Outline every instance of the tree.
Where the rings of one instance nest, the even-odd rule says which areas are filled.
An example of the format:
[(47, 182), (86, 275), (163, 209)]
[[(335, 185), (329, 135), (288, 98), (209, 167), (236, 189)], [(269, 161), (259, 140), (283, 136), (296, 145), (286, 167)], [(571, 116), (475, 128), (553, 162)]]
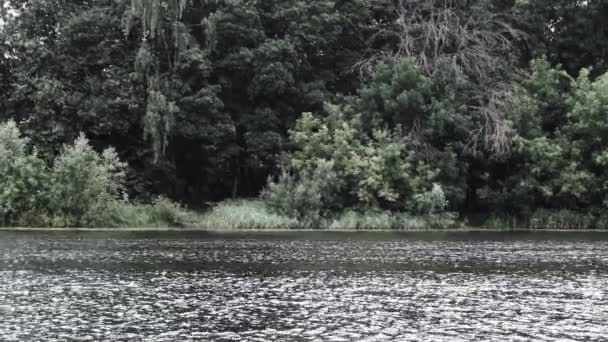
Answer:
[(438, 70), (449, 68), (462, 74), (470, 84), (469, 90), (476, 90), (468, 94), (466, 103), (470, 112), (478, 116), (478, 126), (470, 131), (470, 146), (486, 148), (499, 158), (509, 154), (510, 139), (512, 135), (506, 115), (510, 109), (512, 92), (510, 77), (517, 73), (516, 63), (518, 56), (517, 44), (525, 35), (511, 25), (511, 13), (497, 8), (491, 2), (481, 1), (426, 0), (422, 1), (400, 0), (395, 2), (389, 1), (383, 3), (391, 10), (387, 12), (390, 19), (379, 22), (375, 27), (375, 33), (370, 41), (371, 46), (381, 44), (379, 49), (372, 49), (371, 55), (359, 62), (359, 68), (371, 72), (379, 61), (398, 61), (403, 58), (412, 58), (425, 75), (430, 76)]
[(535, 1), (517, 1), (515, 6), (518, 27), (527, 32), (530, 41), (527, 45), (527, 55), (531, 58), (541, 58), (544, 54), (552, 64), (560, 64), (572, 76), (576, 76), (582, 68), (593, 67), (593, 76), (598, 76), (608, 71), (608, 30), (604, 24), (608, 18), (608, 3), (601, 0), (579, 1), (560, 0), (552, 1), (539, 0)]

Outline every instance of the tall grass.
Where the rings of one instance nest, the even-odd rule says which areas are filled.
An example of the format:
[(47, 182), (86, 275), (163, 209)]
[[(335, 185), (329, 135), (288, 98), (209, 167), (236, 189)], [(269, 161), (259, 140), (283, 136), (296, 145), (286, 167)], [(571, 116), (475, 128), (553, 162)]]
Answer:
[(608, 215), (605, 214), (595, 215), (591, 212), (578, 212), (570, 210), (550, 210), (542, 209), (535, 212), (528, 218), (502, 217), (493, 216), (484, 221), (483, 227), (488, 229), (509, 230), (519, 229), (540, 230), (585, 230), (604, 229), (608, 228)]
[(243, 200), (227, 201), (219, 203), (204, 212), (197, 212), (189, 210), (165, 198), (161, 198), (150, 204), (124, 204), (113, 207), (111, 211), (112, 222), (108, 226), (117, 227), (160, 228), (194, 228), (208, 230), (256, 230), (305, 229), (350, 230), (422, 230), (432, 228), (439, 229), (456, 227), (456, 222), (452, 216), (446, 214), (422, 217), (414, 217), (408, 214), (382, 211), (371, 211), (365, 212), (349, 211), (329, 219), (310, 221), (299, 220), (272, 212), (261, 200)]
[(596, 228), (597, 218), (590, 213), (581, 213), (568, 210), (553, 211), (545, 210), (537, 210), (530, 219), (528, 225), (529, 229), (541, 229), (564, 230), (583, 230), (592, 229)]
[(201, 214), (187, 209), (175, 202), (163, 197), (159, 197), (150, 204), (139, 204), (117, 203), (110, 209), (111, 215), (109, 226), (117, 227), (158, 228), (165, 228), (196, 227), (201, 216)]
[[(115, 202), (108, 210), (108, 221), (99, 227), (150, 228), (187, 228), (209, 230), (269, 230), (292, 229), (347, 230), (416, 230), (465, 228), (465, 222), (458, 220), (454, 214), (446, 213), (416, 216), (406, 213), (383, 211), (347, 211), (328, 218), (311, 221), (300, 220), (274, 213), (260, 200), (238, 200), (221, 202), (202, 212), (191, 210), (166, 198), (161, 197), (149, 204), (138, 204)], [(559, 211), (539, 210), (527, 219), (493, 216), (485, 220), (480, 229), (512, 230), (517, 229), (548, 230), (579, 230), (608, 229), (608, 213), (583, 213), (565, 210)], [(23, 226), (36, 227), (65, 227), (60, 216), (55, 217), (43, 212), (31, 212), (24, 216)]]
[(227, 201), (218, 204), (202, 215), (199, 221), (197, 222), (197, 226), (204, 229), (226, 229), (230, 230), (247, 229), (288, 229), (299, 228), (298, 220), (280, 215), (271, 212), (261, 200), (239, 200), (237, 201)]
[(380, 211), (379, 212), (369, 211), (363, 212), (347, 211), (324, 226), (331, 230), (416, 230), (437, 229), (458, 228), (458, 224), (455, 219), (454, 215), (447, 213), (419, 216), (413, 216), (407, 213)]

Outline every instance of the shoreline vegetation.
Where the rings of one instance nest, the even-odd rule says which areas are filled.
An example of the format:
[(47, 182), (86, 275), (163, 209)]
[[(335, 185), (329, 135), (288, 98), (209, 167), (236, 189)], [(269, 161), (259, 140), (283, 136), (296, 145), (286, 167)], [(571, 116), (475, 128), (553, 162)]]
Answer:
[(301, 223), (296, 219), (274, 214), (260, 199), (226, 201), (216, 204), (205, 210), (195, 210), (187, 209), (162, 197), (152, 204), (122, 204), (111, 209), (110, 220), (101, 225), (77, 227), (25, 226), (0, 226), (1, 231), (146, 231), (229, 233), (248, 232), (333, 232), (337, 233), (362, 232), (522, 232), (608, 232), (608, 226), (597, 218), (594, 222), (586, 214), (584, 220), (572, 213), (556, 212), (541, 212), (527, 220), (488, 218), (473, 225), (465, 219), (455, 218), (455, 215), (440, 217), (417, 217), (404, 213), (376, 212), (364, 213), (348, 212), (330, 219), (321, 220), (313, 225), (309, 223)]
[[(165, 228), (181, 230), (226, 231), (326, 231), (333, 232), (382, 231), (389, 232), (462, 231), (608, 231), (608, 223), (605, 218), (565, 211), (539, 211), (529, 219), (502, 218), (492, 217), (480, 220), (473, 224), (466, 219), (457, 218), (455, 214), (444, 214), (433, 216), (412, 216), (407, 213), (385, 212), (357, 212), (351, 211), (312, 223), (303, 223), (295, 219), (273, 213), (260, 199), (227, 201), (218, 203), (204, 211), (189, 210), (177, 205), (143, 209), (136, 206), (122, 208), (126, 211), (133, 210), (144, 215), (132, 222), (122, 221), (123, 228)], [(149, 221), (141, 227), (137, 225), (145, 222), (145, 216), (152, 218), (164, 217), (164, 219), (156, 222)], [(170, 222), (179, 226), (171, 226)]]
[[(393, 188), (360, 188), (338, 185), (362, 175), (352, 174), (348, 165), (336, 166), (335, 161), (327, 162), (314, 156), (292, 156), (292, 162), (317, 164), (309, 173), (305, 172), (294, 180), (293, 173), (284, 173), (275, 181), (269, 179), (268, 186), (259, 197), (251, 199), (227, 200), (210, 205), (204, 210), (192, 210), (162, 195), (147, 203), (130, 200), (124, 185), (125, 168), (114, 149), (109, 148), (100, 153), (94, 150), (83, 133), (71, 144), (65, 144), (59, 154), (50, 162), (39, 157), (35, 147), (30, 148), (28, 139), (22, 136), (14, 120), (0, 125), (0, 189), (0, 227), (66, 228), (75, 227), (139, 228), (144, 227), (151, 229), (176, 228), (210, 231), (277, 230), (376, 231), (485, 230), (584, 231), (608, 229), (608, 218), (600, 211), (584, 213), (580, 211), (539, 209), (524, 217), (486, 215), (476, 219), (448, 210), (448, 201), (441, 185), (433, 183), (429, 190), (410, 191), (417, 186), (411, 179), (402, 179), (403, 175), (388, 180), (380, 178), (379, 183)], [(400, 198), (399, 192), (389, 193), (402, 185), (399, 181), (409, 182), (410, 192), (406, 204), (391, 210), (377, 204), (383, 197)], [(360, 179), (359, 184), (365, 183), (365, 179)]]
[(206, 230), (260, 230), (313, 229), (335, 231), (408, 231), (461, 229), (608, 230), (608, 31), (588, 35), (608, 19), (604, 1), (399, 0), (233, 1), (12, 1), (0, 6), (0, 218), (0, 227), (178, 227)]

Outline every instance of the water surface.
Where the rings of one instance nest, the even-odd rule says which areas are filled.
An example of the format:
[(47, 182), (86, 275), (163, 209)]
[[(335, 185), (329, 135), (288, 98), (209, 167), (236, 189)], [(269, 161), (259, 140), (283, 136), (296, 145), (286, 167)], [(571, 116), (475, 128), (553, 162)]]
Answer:
[(163, 233), (0, 232), (0, 341), (63, 340), (185, 341), (192, 340), (241, 341), (295, 340), (300, 341), (411, 341), (424, 340), (447, 341), (529, 341), (598, 341), (608, 339), (608, 234), (423, 233), (413, 234), (366, 233), (278, 233), (254, 234)]

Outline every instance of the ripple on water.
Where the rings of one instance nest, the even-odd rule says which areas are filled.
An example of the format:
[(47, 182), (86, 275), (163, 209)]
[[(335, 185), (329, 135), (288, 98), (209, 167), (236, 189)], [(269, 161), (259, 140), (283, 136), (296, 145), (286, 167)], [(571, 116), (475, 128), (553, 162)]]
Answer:
[(252, 238), (171, 239), (54, 237), (36, 238), (26, 235), (0, 236), (0, 341), (45, 340), (130, 340), (165, 341), (206, 340), (230, 341), (307, 340), (323, 341), (512, 340), (601, 340), (608, 336), (607, 270), (608, 246), (604, 241), (461, 240), (456, 241), (390, 240), (303, 240)]

